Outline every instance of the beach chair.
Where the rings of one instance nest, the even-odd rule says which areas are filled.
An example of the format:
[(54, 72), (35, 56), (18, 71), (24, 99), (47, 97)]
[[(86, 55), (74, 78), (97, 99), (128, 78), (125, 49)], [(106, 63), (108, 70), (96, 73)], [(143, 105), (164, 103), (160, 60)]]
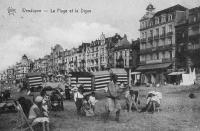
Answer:
[[(42, 127), (43, 131), (49, 131), (49, 122), (46, 123), (46, 121), (40, 122), (37, 123), (37, 122), (30, 123), (28, 120), (28, 119), (24, 113), (22, 108), (18, 101), (15, 101), (15, 106), (18, 112), (18, 122), (20, 122), (20, 126), (19, 124), (18, 127), (14, 128), (13, 131), (14, 131), (18, 128), (22, 129), (20, 130), (23, 131), (25, 131), (29, 129), (29, 130), (34, 131), (33, 125), (34, 126), (39, 123), (43, 124), (42, 125)], [(24, 126), (22, 125), (26, 125), (29, 127), (21, 128)], [(25, 124), (24, 122), (25, 120)]]
[[(20, 122), (20, 126), (19, 124), (15, 129), (14, 127), (13, 131), (17, 129), (18, 128), (20, 128), (21, 130), (22, 131), (22, 130), (25, 131), (29, 129), (32, 131), (34, 131), (32, 126), (28, 121), (27, 117), (25, 115), (21, 106), (18, 101), (16, 101), (14, 102), (15, 106), (16, 110), (17, 108), (18, 114), (18, 123), (19, 121), (18, 125)], [(29, 125), (28, 126), (28, 127), (21, 129), (23, 128), (21, 127), (25, 124)], [(25, 123), (24, 122), (25, 120)]]

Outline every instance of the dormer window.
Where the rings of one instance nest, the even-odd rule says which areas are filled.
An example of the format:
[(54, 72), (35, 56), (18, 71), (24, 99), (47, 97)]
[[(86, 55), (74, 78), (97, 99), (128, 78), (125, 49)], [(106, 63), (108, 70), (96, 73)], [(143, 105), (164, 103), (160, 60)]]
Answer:
[(159, 18), (157, 16), (155, 19), (155, 24), (159, 24)]
[(145, 21), (145, 27), (144, 28), (148, 27), (147, 26), (147, 21)]
[(197, 17), (195, 16), (193, 19), (194, 23), (195, 22), (197, 21)]
[(166, 21), (166, 16), (162, 16), (161, 19), (161, 23), (167, 22)]
[(153, 26), (153, 21), (150, 21), (149, 25), (151, 26), (149, 27)]
[(172, 21), (172, 14), (169, 14), (168, 17), (168, 21)]

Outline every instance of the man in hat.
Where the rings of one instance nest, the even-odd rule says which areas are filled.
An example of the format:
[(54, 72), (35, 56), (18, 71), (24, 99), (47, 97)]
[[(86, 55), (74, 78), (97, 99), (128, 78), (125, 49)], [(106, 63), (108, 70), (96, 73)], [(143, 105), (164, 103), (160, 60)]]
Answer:
[(106, 121), (109, 117), (109, 115), (111, 111), (115, 111), (116, 112), (116, 116), (115, 120), (118, 121), (119, 121), (120, 112), (121, 108), (120, 99), (120, 94), (121, 96), (123, 89), (124, 91), (124, 88), (122, 89), (118, 86), (117, 81), (117, 75), (113, 74), (111, 74), (111, 80), (108, 85), (108, 89), (107, 91), (108, 93), (107, 98), (106, 109), (107, 111), (106, 115), (106, 119), (105, 119)]

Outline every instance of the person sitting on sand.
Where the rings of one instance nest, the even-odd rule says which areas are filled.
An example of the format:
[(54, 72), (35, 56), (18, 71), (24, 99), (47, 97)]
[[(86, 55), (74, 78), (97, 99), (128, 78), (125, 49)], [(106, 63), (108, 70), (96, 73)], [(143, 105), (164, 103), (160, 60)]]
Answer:
[(95, 97), (95, 92), (92, 92), (90, 96), (89, 95), (89, 100), (88, 101), (90, 105), (94, 112), (95, 110), (95, 105), (97, 101)]
[(29, 113), (29, 117), (28, 117), (31, 123), (48, 122), (49, 122), (49, 118), (45, 116), (45, 115), (42, 108), (42, 102), (43, 98), (41, 96), (37, 96), (35, 99), (34, 103), (31, 107)]
[(89, 97), (91, 96), (87, 95), (86, 95), (83, 100), (83, 102), (82, 107), (81, 107), (84, 115), (87, 116), (94, 116), (94, 111), (89, 101)]
[(160, 103), (162, 98), (162, 93), (161, 93), (157, 91), (152, 91), (148, 93), (147, 98), (147, 102), (146, 106), (143, 110), (143, 111), (152, 112), (153, 113), (156, 109), (156, 108), (160, 107)]
[(42, 90), (40, 93), (40, 94), (43, 98), (42, 103), (42, 107), (46, 116), (48, 116), (50, 104), (50, 99), (45, 90)]
[(138, 91), (135, 91), (131, 89), (132, 90), (127, 91), (125, 95), (126, 102), (127, 108), (128, 113), (130, 110), (131, 112), (132, 106), (133, 104), (134, 106), (138, 112), (139, 110), (137, 105), (138, 103), (138, 95), (139, 95)]
[(26, 99), (25, 97), (20, 97), (19, 96), (18, 101), (21, 106), (26, 117), (28, 118), (30, 109), (32, 107), (33, 103), (30, 99)]

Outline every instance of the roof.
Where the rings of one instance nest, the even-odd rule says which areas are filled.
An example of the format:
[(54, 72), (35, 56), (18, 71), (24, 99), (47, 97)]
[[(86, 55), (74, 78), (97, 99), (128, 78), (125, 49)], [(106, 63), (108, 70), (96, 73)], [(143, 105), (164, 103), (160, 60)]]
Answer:
[(110, 71), (111, 72), (115, 74), (126, 74), (128, 73), (124, 70), (126, 69), (118, 68), (111, 68)]
[(156, 12), (154, 16), (158, 16), (162, 14), (169, 13), (173, 12), (177, 10), (182, 11), (184, 11), (188, 8), (186, 8), (181, 5), (177, 4), (177, 5), (170, 7), (160, 11)]
[(122, 40), (119, 40), (119, 41), (115, 46), (116, 49), (119, 49), (130, 48), (130, 44), (131, 45), (129, 41), (127, 39), (126, 34)]
[(31, 73), (29, 73), (28, 72), (27, 77), (37, 76), (41, 76), (41, 73), (39, 72), (35, 72)]
[(93, 75), (97, 76), (98, 75), (109, 75), (111, 73), (108, 71), (100, 71), (96, 72), (93, 72)]
[(140, 66), (136, 69), (137, 71), (141, 70), (145, 70), (156, 69), (160, 69), (169, 67), (171, 64), (172, 63), (164, 63), (160, 64), (153, 64), (149, 65), (151, 64), (147, 65), (144, 65)]
[(88, 72), (71, 72), (69, 73), (73, 76), (71, 77), (88, 77), (94, 75), (92, 73)]
[(184, 72), (173, 72), (171, 73), (167, 74), (169, 75), (180, 75), (186, 73)]

